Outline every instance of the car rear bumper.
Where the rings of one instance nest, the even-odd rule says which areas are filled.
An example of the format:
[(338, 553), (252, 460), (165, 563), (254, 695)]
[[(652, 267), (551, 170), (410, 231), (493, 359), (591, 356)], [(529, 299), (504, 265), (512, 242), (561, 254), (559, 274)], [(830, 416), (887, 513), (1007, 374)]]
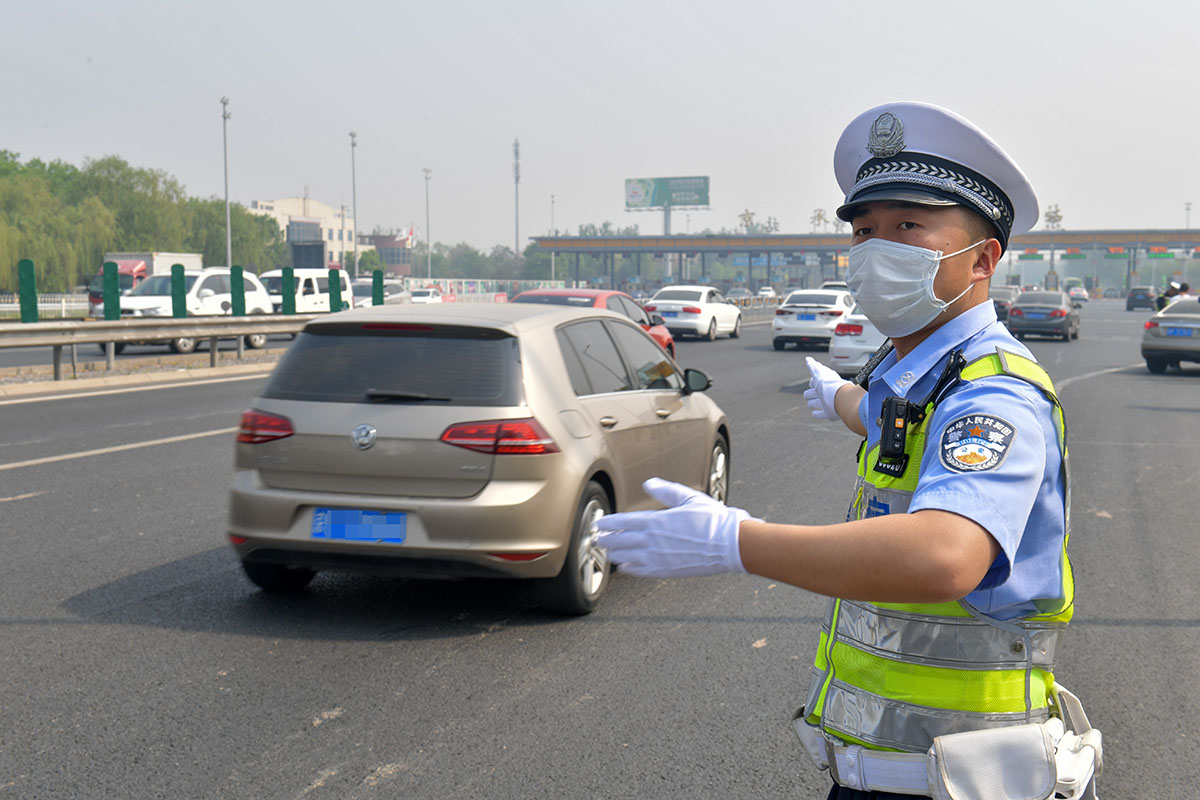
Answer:
[[(228, 534), (248, 540), (233, 546), (239, 559), (363, 573), (444, 578), (481, 576), (515, 578), (544, 578), (558, 575), (566, 555), (580, 489), (571, 475), (561, 474), (541, 480), (491, 481), (475, 497), (460, 499), (388, 497), (362, 494), (318, 493), (268, 488), (255, 469), (236, 469), (230, 501)], [(406, 531), (403, 543), (312, 538), (313, 509), (322, 507), (406, 513)], [(514, 561), (488, 554), (544, 554), (530, 560)]]
[(698, 335), (707, 333), (708, 327), (708, 320), (698, 315), (689, 315), (685, 317), (664, 318), (667, 329), (673, 337), (681, 335)]
[(1062, 335), (1068, 332), (1071, 327), (1070, 319), (1066, 317), (1058, 319), (1052, 322), (1048, 320), (1029, 320), (1010, 316), (1006, 323), (1010, 332), (1037, 335)]
[(1197, 337), (1188, 337), (1182, 341), (1168, 343), (1157, 341), (1149, 342), (1143, 341), (1141, 348), (1141, 356), (1146, 359), (1160, 359), (1168, 361), (1181, 361), (1200, 362), (1200, 341), (1192, 341)]

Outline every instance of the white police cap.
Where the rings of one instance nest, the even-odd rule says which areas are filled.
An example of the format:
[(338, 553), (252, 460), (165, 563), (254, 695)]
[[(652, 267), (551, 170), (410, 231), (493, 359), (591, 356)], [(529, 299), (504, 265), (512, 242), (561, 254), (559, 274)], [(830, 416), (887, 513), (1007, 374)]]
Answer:
[(977, 212), (993, 223), (1002, 246), (1007, 249), (1009, 237), (1029, 231), (1039, 219), (1037, 198), (1026, 176), (1009, 155), (984, 132), (965, 118), (939, 106), (917, 102), (892, 102), (872, 108), (858, 116), (848, 125), (837, 144), (834, 157), (835, 175), (846, 198), (836, 216), (850, 222), (855, 206), (875, 200), (895, 200), (928, 205), (962, 205)]

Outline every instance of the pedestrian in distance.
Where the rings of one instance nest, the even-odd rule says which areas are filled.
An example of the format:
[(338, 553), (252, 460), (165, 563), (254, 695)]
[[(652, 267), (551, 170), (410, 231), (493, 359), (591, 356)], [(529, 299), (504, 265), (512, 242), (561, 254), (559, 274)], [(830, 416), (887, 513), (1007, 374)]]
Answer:
[(826, 525), (792, 525), (765, 521), (678, 484), (652, 478), (644, 487), (666, 509), (604, 516), (596, 526), (612, 561), (631, 575), (663, 578), (749, 572), (832, 598), (809, 677), (809, 691), (792, 721), (805, 752), (834, 779), (828, 798), (1002, 798), (1093, 797), (1101, 744), (1076, 698), (1056, 682), (1053, 672), (1063, 632), (1074, 611), (1074, 579), (1067, 553), (1070, 519), (1065, 418), (1049, 375), (996, 318), (988, 286), (1012, 236), (1029, 231), (1039, 218), (1035, 193), (1019, 166), (984, 131), (950, 111), (925, 103), (897, 102), (870, 109), (849, 123), (834, 150), (835, 173), (846, 198), (836, 215), (852, 227), (847, 282), (860, 308), (890, 340), (852, 383), (810, 357), (812, 379), (805, 395), (814, 417), (840, 423), (860, 438), (857, 473), (846, 481), (851, 504), (846, 522)]

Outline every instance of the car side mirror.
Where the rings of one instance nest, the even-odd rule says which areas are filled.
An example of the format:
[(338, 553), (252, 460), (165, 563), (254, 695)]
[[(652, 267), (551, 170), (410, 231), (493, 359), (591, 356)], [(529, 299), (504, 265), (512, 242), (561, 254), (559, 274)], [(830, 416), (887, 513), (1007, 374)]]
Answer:
[(690, 368), (686, 368), (684, 372), (684, 387), (683, 394), (688, 394), (705, 391), (712, 386), (712, 382), (708, 375), (701, 370)]
[(205, 288), (198, 291), (198, 299), (204, 300), (215, 296), (215, 292), (211, 289)]
[(665, 326), (665, 320), (661, 316), (657, 314), (653, 314), (650, 318), (652, 326)]

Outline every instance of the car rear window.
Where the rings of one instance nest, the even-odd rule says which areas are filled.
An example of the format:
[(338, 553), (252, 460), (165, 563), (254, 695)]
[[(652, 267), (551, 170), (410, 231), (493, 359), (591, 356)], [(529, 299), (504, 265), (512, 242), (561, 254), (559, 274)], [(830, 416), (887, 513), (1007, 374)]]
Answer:
[(658, 301), (669, 300), (688, 301), (699, 301), (702, 297), (702, 292), (694, 290), (664, 290), (659, 292), (654, 296), (653, 300)]
[(1018, 295), (1019, 290), (1014, 287), (994, 287), (989, 290), (989, 298), (993, 299), (1010, 300)]
[(816, 293), (808, 292), (806, 293), (794, 293), (786, 298), (784, 305), (836, 305), (840, 296), (832, 293)]
[(1060, 293), (1054, 292), (1025, 292), (1017, 299), (1017, 304), (1022, 305), (1060, 305), (1062, 302), (1062, 297)]
[(1165, 308), (1162, 313), (1165, 315), (1200, 315), (1200, 300), (1186, 296), (1185, 298), (1176, 300)]
[(594, 307), (595, 296), (579, 295), (524, 294), (520, 294), (511, 301), (517, 303), (534, 303), (582, 307)]
[[(520, 369), (516, 338), (500, 330), (465, 326), (382, 323), (339, 323), (314, 326), (301, 333), (277, 366), (262, 396), (271, 399), (353, 403), (368, 402), (367, 390), (412, 394), (445, 399), (427, 401), (451, 405), (508, 406), (520, 403)], [(394, 402), (421, 402), (415, 397)]]

